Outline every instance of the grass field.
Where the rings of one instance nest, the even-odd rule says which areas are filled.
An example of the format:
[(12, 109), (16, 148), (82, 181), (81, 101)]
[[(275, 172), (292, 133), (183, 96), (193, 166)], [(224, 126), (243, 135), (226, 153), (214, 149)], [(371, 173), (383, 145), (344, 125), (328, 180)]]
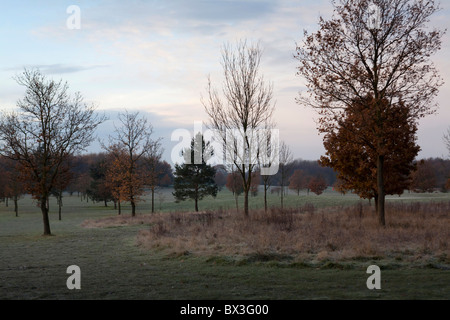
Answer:
[[(53, 198), (50, 205), (51, 214), (50, 219), (53, 236), (43, 237), (42, 219), (38, 209), (28, 196), (19, 201), (19, 217), (15, 217), (12, 202), (9, 207), (0, 203), (0, 299), (231, 299), (278, 299), (289, 300), (312, 299), (450, 299), (450, 277), (449, 264), (444, 260), (438, 263), (410, 264), (390, 258), (357, 259), (335, 263), (330, 260), (305, 263), (286, 263), (278, 256), (250, 255), (245, 259), (236, 260), (224, 255), (200, 255), (191, 253), (173, 254), (161, 247), (157, 248), (139, 245), (138, 235), (152, 227), (144, 220), (140, 223), (87, 228), (83, 226), (86, 221), (111, 218), (117, 215), (113, 208), (80, 200), (76, 195), (64, 197), (62, 221), (58, 221), (56, 203)], [(296, 208), (309, 203), (318, 208), (333, 206), (350, 206), (360, 201), (355, 195), (343, 196), (328, 190), (325, 194), (318, 196), (312, 194), (290, 195), (286, 198), (286, 206)], [(216, 199), (205, 199), (199, 203), (200, 210), (232, 210), (235, 206), (234, 199), (230, 193), (223, 190)], [(156, 196), (156, 208), (162, 212), (173, 212), (192, 211), (193, 203), (174, 203), (169, 190), (163, 190), (163, 197)], [(450, 201), (450, 194), (406, 194), (401, 197), (390, 197), (388, 202), (411, 202)], [(381, 267), (382, 290), (367, 290), (367, 266), (376, 264)], [(66, 270), (69, 265), (78, 265), (81, 270), (81, 290), (68, 290), (66, 286), (67, 275)], [(150, 202), (146, 201), (138, 205), (138, 217), (149, 216)], [(251, 199), (250, 206), (254, 210), (262, 207), (262, 194)], [(276, 195), (271, 195), (268, 202), (272, 206), (277, 205), (279, 200)], [(123, 206), (123, 215), (129, 215), (129, 207)]]

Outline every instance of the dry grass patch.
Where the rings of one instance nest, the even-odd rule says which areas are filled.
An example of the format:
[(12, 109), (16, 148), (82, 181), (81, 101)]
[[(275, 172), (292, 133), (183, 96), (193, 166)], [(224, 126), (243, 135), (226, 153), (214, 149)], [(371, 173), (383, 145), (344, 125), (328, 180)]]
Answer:
[(388, 259), (410, 263), (435, 263), (450, 265), (449, 241), (450, 237), (450, 202), (440, 203), (387, 204), (386, 227), (380, 227), (372, 207), (362, 206), (316, 209), (309, 206), (298, 209), (272, 209), (267, 213), (261, 210), (251, 212), (248, 218), (239, 213), (228, 211), (193, 213), (164, 213), (130, 218), (124, 217), (98, 222), (88, 222), (88, 226), (110, 226), (115, 224), (145, 223), (150, 225), (148, 229), (140, 231), (138, 238), (139, 245), (150, 248), (162, 248), (172, 254), (179, 255), (189, 253), (208, 256), (222, 256), (241, 257), (258, 255), (262, 257), (289, 257), (290, 261), (298, 262), (331, 260), (338, 261), (365, 259)]
[(89, 219), (82, 222), (81, 226), (87, 228), (112, 228), (122, 226), (126, 226), (144, 224), (148, 224), (152, 221), (152, 217), (145, 215), (140, 215), (133, 217), (126, 215), (117, 216), (98, 219), (92, 220), (94, 219)]

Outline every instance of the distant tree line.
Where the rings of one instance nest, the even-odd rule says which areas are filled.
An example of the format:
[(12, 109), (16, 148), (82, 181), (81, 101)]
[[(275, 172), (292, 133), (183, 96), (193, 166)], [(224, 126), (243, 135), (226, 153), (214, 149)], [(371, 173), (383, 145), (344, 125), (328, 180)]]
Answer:
[(410, 191), (419, 192), (429, 192), (440, 191), (445, 192), (450, 190), (450, 159), (434, 158), (428, 158), (416, 162), (416, 170), (412, 173), (411, 178), (411, 183), (409, 189)]
[[(108, 162), (111, 158), (106, 152), (77, 155), (70, 158), (70, 168), (64, 176), (64, 184), (58, 183), (51, 193), (62, 204), (63, 192), (73, 195), (77, 195), (81, 201), (102, 202), (106, 207), (110, 202), (117, 210), (118, 206), (118, 199), (114, 197), (112, 189), (107, 179)], [(288, 182), (287, 187), (297, 194), (301, 191), (312, 192), (323, 190), (320, 186), (331, 187), (339, 192), (339, 181), (335, 173), (331, 168), (321, 166), (318, 161), (297, 159), (289, 163)], [(413, 192), (433, 192), (437, 191), (446, 192), (450, 189), (450, 159), (434, 158), (427, 158), (415, 162), (416, 170), (412, 172), (408, 189)], [(0, 200), (8, 207), (11, 201), (14, 206), (16, 214), (18, 214), (18, 202), (23, 195), (28, 193), (20, 173), (16, 168), (14, 162), (4, 157), (0, 157)], [(243, 191), (242, 179), (237, 172), (230, 172), (222, 165), (214, 166), (215, 172), (214, 181), (220, 190), (226, 188), (236, 196), (242, 195)], [(166, 160), (159, 160), (157, 164), (156, 187), (172, 187), (174, 183), (174, 169)], [(253, 173), (252, 187), (250, 192), (251, 196), (258, 196), (258, 187), (263, 185), (263, 179), (258, 170)], [(279, 172), (271, 177), (270, 189), (279, 194), (281, 180)], [(144, 189), (150, 190), (151, 186), (144, 184)], [(58, 189), (59, 184), (63, 187)], [(315, 187), (318, 183), (320, 187)]]
[[(118, 181), (119, 176), (112, 177), (112, 172), (118, 170), (118, 163), (111, 160), (112, 156), (105, 152), (100, 153), (75, 156), (72, 168), (73, 178), (68, 185), (65, 191), (71, 194), (77, 194), (81, 200), (98, 202), (102, 202), (106, 207), (111, 201), (116, 209), (119, 204), (119, 200), (123, 200), (120, 195), (120, 190), (113, 185), (117, 181), (119, 186), (124, 186)], [(148, 159), (144, 159), (138, 164), (143, 166), (140, 173), (143, 175), (142, 190), (150, 190), (155, 187), (168, 187), (172, 185), (174, 177), (170, 164), (163, 160), (156, 161), (156, 177), (149, 178), (149, 172), (146, 167), (144, 161)]]
[[(289, 188), (298, 194), (303, 190), (309, 193), (310, 191), (321, 194), (325, 187), (331, 187), (336, 191), (340, 191), (340, 182), (335, 171), (331, 168), (322, 166), (318, 161), (297, 159), (289, 163), (289, 167), (287, 179)], [(403, 191), (424, 192), (432, 192), (436, 191), (447, 192), (450, 188), (450, 159), (434, 158), (429, 158), (415, 161), (411, 164), (415, 167), (409, 178), (409, 183)], [(216, 165), (216, 170), (215, 181), (219, 188), (226, 188), (238, 197), (243, 192), (242, 179), (236, 172), (228, 172), (223, 165)], [(271, 177), (270, 183), (270, 187), (273, 192), (280, 193), (282, 180), (280, 171)], [(259, 193), (257, 186), (263, 185), (263, 175), (262, 177), (257, 169), (254, 174), (252, 191), (251, 195), (255, 196)]]
[[(332, 186), (336, 180), (336, 173), (330, 168), (321, 166), (318, 161), (297, 159), (288, 163), (287, 178), (283, 181), (284, 185), (289, 187), (291, 184), (290, 182), (295, 172), (301, 171), (301, 172), (307, 179), (321, 177), (324, 179), (327, 186)], [(217, 166), (216, 182), (220, 188), (227, 184), (227, 180), (228, 174), (223, 166)], [(270, 182), (271, 187), (277, 187), (282, 185), (282, 172), (279, 170), (275, 175), (271, 176)], [(263, 176), (260, 175), (258, 170), (256, 169), (254, 185), (263, 185)], [(229, 181), (229, 186), (233, 185), (232, 181), (235, 180), (230, 176), (231, 181)], [(254, 187), (254, 192), (258, 193), (255, 187)], [(234, 191), (229, 188), (231, 192)], [(239, 188), (235, 189), (239, 191)], [(305, 187), (300, 189), (306, 189)]]

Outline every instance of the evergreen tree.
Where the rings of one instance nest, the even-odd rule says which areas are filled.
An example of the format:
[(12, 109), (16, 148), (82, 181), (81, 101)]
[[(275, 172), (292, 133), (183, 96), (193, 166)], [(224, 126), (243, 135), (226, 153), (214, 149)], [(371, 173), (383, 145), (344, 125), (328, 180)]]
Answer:
[(195, 202), (195, 211), (198, 212), (198, 201), (209, 195), (215, 197), (218, 191), (218, 187), (214, 180), (216, 171), (212, 166), (206, 163), (213, 154), (213, 151), (209, 144), (205, 142), (201, 133), (198, 133), (195, 138), (191, 140), (191, 147), (182, 152), (185, 159), (185, 163), (175, 165), (174, 191), (173, 194), (177, 201), (184, 201), (187, 199), (193, 199)]

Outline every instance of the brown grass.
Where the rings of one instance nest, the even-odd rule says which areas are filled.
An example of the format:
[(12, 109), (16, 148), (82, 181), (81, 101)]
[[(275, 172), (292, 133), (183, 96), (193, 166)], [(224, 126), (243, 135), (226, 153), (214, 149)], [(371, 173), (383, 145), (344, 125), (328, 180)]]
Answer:
[(114, 227), (125, 226), (150, 223), (153, 219), (153, 217), (146, 215), (139, 215), (133, 218), (127, 214), (118, 216), (103, 218), (95, 220), (89, 219), (82, 222), (81, 226), (87, 228), (110, 228)]
[(420, 262), (438, 261), (439, 263), (450, 264), (449, 246), (450, 232), (450, 203), (441, 203), (388, 204), (386, 210), (386, 224), (384, 228), (379, 226), (373, 208), (366, 206), (328, 208), (320, 210), (309, 207), (282, 210), (273, 208), (267, 214), (262, 211), (253, 211), (248, 218), (237, 212), (167, 213), (140, 216), (134, 218), (122, 217), (86, 223), (86, 226), (109, 226), (136, 223), (150, 224), (149, 228), (140, 232), (138, 236), (138, 244), (150, 248), (162, 248), (173, 254), (193, 253), (198, 255), (219, 256), (278, 255), (287, 256), (296, 261), (316, 261), (331, 260), (338, 261), (369, 258), (389, 258), (397, 261)]

